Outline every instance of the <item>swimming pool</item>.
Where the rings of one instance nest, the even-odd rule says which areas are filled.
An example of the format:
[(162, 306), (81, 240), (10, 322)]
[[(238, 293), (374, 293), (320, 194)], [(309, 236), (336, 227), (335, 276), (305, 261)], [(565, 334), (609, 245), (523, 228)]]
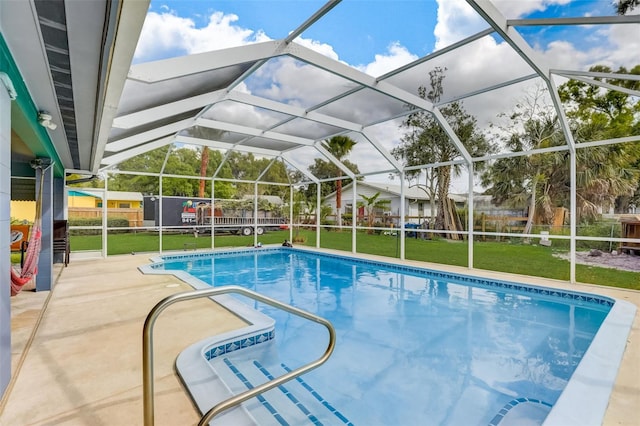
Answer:
[[(565, 425), (570, 417), (578, 424), (585, 415), (595, 424), (600, 423), (621, 354), (628, 328), (610, 330), (611, 315), (629, 306), (605, 297), (561, 291), (358, 259), (299, 250), (268, 248), (182, 256), (163, 256), (162, 261), (148, 269), (156, 272), (175, 272), (198, 286), (214, 282), (216, 286), (240, 285), (329, 319), (337, 329), (337, 349), (326, 365), (304, 376), (305, 382), (341, 411), (341, 415), (354, 424), (382, 425), (393, 424), (516, 424), (523, 419), (541, 424), (553, 405), (549, 419), (560, 419)], [(273, 345), (256, 355), (270, 372), (282, 365), (295, 368), (319, 356), (326, 341), (326, 333), (318, 326), (269, 307), (251, 304), (275, 321)], [(609, 386), (592, 386), (587, 392), (599, 395), (601, 401), (584, 407), (585, 400), (572, 400), (570, 393), (582, 395), (591, 380), (573, 382), (572, 376), (593, 377), (588, 365), (594, 346), (607, 353), (610, 373), (600, 369), (596, 374), (599, 382), (609, 382)], [(210, 358), (218, 346), (212, 342), (200, 352)], [(596, 347), (595, 335), (606, 334), (605, 349)]]

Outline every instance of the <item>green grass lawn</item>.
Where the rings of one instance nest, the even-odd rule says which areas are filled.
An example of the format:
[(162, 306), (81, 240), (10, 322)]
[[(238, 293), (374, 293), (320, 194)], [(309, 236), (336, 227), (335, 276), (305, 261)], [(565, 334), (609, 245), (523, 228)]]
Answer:
[[(503, 242), (474, 242), (474, 268), (564, 280), (569, 280), (569, 261), (552, 256), (557, 249), (537, 245)], [(405, 259), (459, 266), (467, 266), (467, 242), (450, 241), (442, 239), (427, 240), (407, 238), (405, 242)], [(577, 264), (576, 269), (576, 277), (579, 282), (634, 289), (640, 289), (640, 273)], [(159, 250), (159, 234), (143, 232), (143, 233), (109, 234), (107, 243), (109, 255), (132, 253), (155, 252)], [(356, 236), (357, 252), (399, 258), (400, 245), (397, 237), (385, 235), (368, 234), (358, 232)], [(201, 249), (211, 248), (211, 236), (201, 236), (196, 238), (191, 234), (173, 234), (163, 234), (163, 250), (189, 250), (195, 247)], [(351, 252), (352, 247), (352, 237), (350, 232), (321, 231), (321, 247)], [(252, 246), (254, 241), (253, 236), (215, 235), (215, 247), (237, 247)], [(73, 251), (92, 250), (101, 250), (101, 236), (71, 236), (71, 247)], [(267, 232), (258, 239), (262, 244), (279, 244), (290, 236), (288, 231)], [(306, 240), (295, 245), (316, 246), (316, 231), (301, 230), (298, 234)]]

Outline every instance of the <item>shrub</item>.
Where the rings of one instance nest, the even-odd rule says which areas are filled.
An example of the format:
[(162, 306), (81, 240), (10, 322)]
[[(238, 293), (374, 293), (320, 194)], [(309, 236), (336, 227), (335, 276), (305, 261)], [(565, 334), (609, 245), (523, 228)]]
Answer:
[(335, 221), (327, 219), (321, 221), (321, 225), (328, 225), (323, 228), (327, 231), (331, 231), (334, 229), (330, 227), (336, 225)]
[[(587, 225), (578, 225), (577, 230), (577, 235), (583, 237), (618, 238), (621, 236), (621, 227), (619, 222), (610, 221), (608, 222), (600, 222)], [(616, 249), (619, 243), (612, 243), (609, 241), (588, 241), (576, 240), (576, 249), (579, 251), (584, 251), (592, 249), (598, 249), (607, 252), (611, 249)], [(548, 226), (543, 226), (539, 225), (533, 227), (532, 233), (536, 234), (542, 231), (550, 231), (550, 235), (570, 235), (570, 226), (563, 227), (560, 231), (554, 230)], [(570, 246), (569, 240), (565, 240), (553, 239), (553, 248), (569, 250)]]
[[(373, 225), (373, 227), (378, 228), (384, 228), (386, 225), (384, 223), (380, 222), (375, 222)], [(382, 230), (378, 229), (376, 229), (372, 231), (377, 235), (381, 234)]]
[[(102, 226), (102, 218), (70, 218), (68, 221), (70, 227), (89, 227)], [(117, 217), (107, 219), (107, 228), (125, 228), (129, 226), (129, 222), (127, 218)], [(77, 229), (71, 231), (71, 235), (99, 235), (102, 233), (101, 229)], [(129, 230), (114, 230), (110, 229), (108, 233), (125, 233)]]
[(306, 237), (303, 235), (297, 235), (292, 237), (292, 243), (305, 243), (306, 241)]

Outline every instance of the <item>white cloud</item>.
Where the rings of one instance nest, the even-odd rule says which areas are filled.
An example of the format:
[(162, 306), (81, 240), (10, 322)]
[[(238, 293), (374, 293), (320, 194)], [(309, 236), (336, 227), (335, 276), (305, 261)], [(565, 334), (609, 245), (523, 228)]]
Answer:
[(503, 15), (508, 18), (518, 18), (532, 13), (533, 12), (546, 10), (548, 7), (556, 5), (565, 5), (571, 2), (573, 0), (528, 0), (524, 1), (504, 0), (492, 0), (498, 10), (500, 10)]
[(581, 52), (577, 50), (573, 44), (562, 40), (550, 42), (543, 51), (540, 52), (549, 64), (555, 69), (575, 69), (577, 64), (581, 67), (591, 59), (593, 52)]
[[(607, 57), (602, 59), (607, 61), (615, 70), (620, 66), (624, 66), (628, 69), (636, 65), (640, 64), (640, 24), (629, 24), (623, 25), (611, 26), (608, 32), (608, 37), (613, 47), (607, 51)], [(635, 8), (632, 14), (640, 14), (640, 8)]]
[(298, 37), (295, 39), (295, 43), (296, 43), (315, 51), (334, 60), (340, 60), (336, 51), (328, 44), (319, 42), (314, 40)]
[(435, 48), (440, 49), (446, 47), (484, 29), (488, 26), (471, 7), (463, 0), (437, 0), (438, 4), (437, 21), (434, 31), (436, 39)]
[(166, 52), (179, 52), (186, 55), (186, 51), (182, 35), (193, 26), (193, 21), (168, 13), (164, 13), (148, 12), (137, 46), (134, 60), (141, 61), (166, 57)]
[(396, 42), (390, 45), (385, 53), (381, 54), (376, 54), (373, 62), (365, 65), (361, 65), (356, 67), (367, 74), (375, 77), (380, 76), (418, 59), (418, 56), (409, 52), (407, 48)]
[(272, 59), (255, 72), (247, 82), (247, 87), (256, 95), (302, 107), (308, 107), (321, 102), (350, 88), (351, 84), (346, 80), (319, 68), (299, 61), (289, 57), (281, 57)]
[(139, 62), (152, 59), (153, 60), (174, 56), (198, 53), (226, 48), (270, 40), (263, 31), (246, 29), (233, 24), (239, 19), (236, 15), (219, 12), (215, 12), (210, 15), (208, 24), (204, 27), (198, 29), (192, 19), (177, 16), (173, 11), (159, 13), (155, 12), (149, 12), (146, 17), (142, 32), (136, 49), (135, 60)]

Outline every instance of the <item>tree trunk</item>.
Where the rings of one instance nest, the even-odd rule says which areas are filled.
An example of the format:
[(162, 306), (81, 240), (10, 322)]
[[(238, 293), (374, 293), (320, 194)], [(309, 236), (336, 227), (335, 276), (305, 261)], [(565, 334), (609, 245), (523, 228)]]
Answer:
[[(535, 214), (536, 199), (537, 185), (537, 178), (533, 178), (531, 193), (529, 204), (528, 215), (526, 224), (523, 233), (526, 234), (531, 233), (532, 228)], [(526, 238), (522, 241), (529, 244), (530, 238)]]
[(450, 182), (450, 174), (451, 170), (450, 166), (439, 167), (437, 171), (438, 179), (437, 192), (438, 190), (438, 209), (436, 218), (435, 229), (448, 230), (450, 229), (450, 223), (448, 211), (448, 194)]
[(430, 217), (429, 228), (433, 227), (435, 223), (436, 219), (436, 211), (435, 207), (434, 202), (437, 197), (436, 186), (436, 182), (433, 177), (429, 178), (427, 176), (427, 181), (429, 190), (429, 194), (430, 200), (429, 199), (430, 213)]
[[(202, 177), (206, 177), (207, 168), (208, 164), (209, 156), (209, 152), (208, 147), (204, 146), (202, 152), (201, 160), (200, 175)], [(204, 198), (205, 190), (205, 180), (201, 179), (199, 182), (199, 191), (198, 193), (200, 198)]]

